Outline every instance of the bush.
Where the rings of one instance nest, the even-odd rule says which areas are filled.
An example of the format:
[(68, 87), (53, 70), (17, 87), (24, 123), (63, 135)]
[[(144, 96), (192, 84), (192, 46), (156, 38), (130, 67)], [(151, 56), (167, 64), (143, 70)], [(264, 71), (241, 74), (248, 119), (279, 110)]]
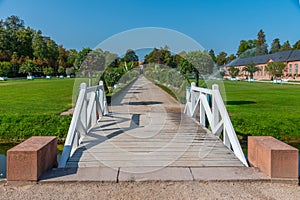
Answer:
[(5, 76), (7, 76), (9, 72), (10, 72), (12, 68), (12, 64), (9, 62), (0, 62), (0, 77)]

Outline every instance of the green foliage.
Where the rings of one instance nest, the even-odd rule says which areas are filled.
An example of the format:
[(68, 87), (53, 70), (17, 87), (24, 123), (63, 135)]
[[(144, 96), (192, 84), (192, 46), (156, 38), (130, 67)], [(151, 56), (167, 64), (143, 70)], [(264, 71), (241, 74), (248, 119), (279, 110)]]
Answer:
[(58, 73), (62, 75), (65, 73), (65, 68), (63, 66), (59, 66), (58, 69)]
[(300, 40), (298, 40), (293, 46), (294, 49), (299, 50), (300, 50)]
[(257, 36), (256, 49), (255, 54), (256, 56), (261, 55), (263, 55), (268, 54), (268, 50), (267, 48), (268, 46), (266, 42), (265, 35), (264, 31), (262, 29), (258, 32)]
[(228, 63), (233, 60), (237, 58), (236, 57), (234, 54), (230, 54), (226, 59), (227, 64)]
[(0, 62), (0, 77), (3, 76), (7, 76), (10, 71), (11, 71), (12, 67), (12, 63), (8, 62), (3, 61), (5, 62)]
[(24, 21), (19, 18), (19, 17), (13, 15), (9, 17), (2, 21), (1, 19), (0, 30), (0, 61), (10, 61), (10, 59), (14, 52), (19, 56), (28, 57), (26, 56), (31, 57), (33, 52), (31, 45), (31, 43), (33, 36), (34, 31), (28, 27), (26, 28), (24, 25)]
[(238, 48), (237, 54), (240, 58), (247, 50), (254, 49), (255, 49), (257, 41), (255, 40), (251, 40), (245, 41), (247, 40), (242, 40), (241, 39), (240, 44)]
[(280, 51), (283, 51), (292, 50), (292, 48), (288, 40), (287, 41), (286, 40), (282, 46), (281, 45)]
[(34, 52), (33, 53), (34, 57), (38, 59), (45, 59), (49, 56), (46, 55), (48, 54), (47, 45), (42, 35), (42, 33), (39, 29), (34, 35), (32, 43), (32, 47)]
[(235, 67), (229, 67), (228, 71), (230, 76), (233, 78), (237, 77), (238, 76), (240, 72), (239, 68)]
[(271, 46), (270, 53), (269, 51), (270, 54), (275, 53), (280, 51), (281, 47), (281, 46), (279, 38), (275, 38), (272, 43)]
[(212, 49), (208, 52), (214, 62), (216, 62), (216, 58), (215, 53), (213, 49)]
[(188, 75), (193, 72), (195, 71), (195, 70), (192, 64), (185, 59), (186, 58), (181, 58), (180, 62), (179, 66), (180, 64), (180, 72), (183, 76), (184, 74), (185, 79), (187, 80), (189, 84), (191, 83), (190, 79)]
[(139, 60), (139, 59), (135, 52), (131, 49), (129, 49), (128, 51), (127, 49), (125, 56), (120, 60), (123, 62), (128, 62), (126, 63), (133, 62), (138, 62)]
[(20, 73), (27, 73), (30, 77), (32, 74), (32, 73), (36, 72), (40, 71), (39, 70), (38, 66), (33, 62), (35, 61), (29, 60), (28, 60), (22, 64), (19, 70)]
[(184, 57), (188, 62), (192, 64), (195, 70), (194, 72), (197, 73), (204, 75), (211, 74), (213, 70), (214, 66), (213, 60), (212, 59), (207, 52), (203, 51), (190, 51), (192, 52), (188, 52)]
[(50, 67), (54, 69), (55, 75), (58, 71), (58, 66), (62, 66), (65, 68), (69, 67), (73, 67), (73, 65), (77, 56), (77, 51), (72, 49), (69, 51), (65, 49), (62, 45), (57, 45), (56, 42), (49, 37), (42, 35), (42, 31), (33, 29), (29, 27), (25, 27), (24, 23), (25, 22), (15, 15), (8, 17), (4, 20), (0, 19), (0, 62), (5, 61), (13, 63), (12, 69), (8, 76), (19, 76), (19, 69), (22, 64), (28, 60), (32, 60), (42, 69), (46, 67), (48, 68)]
[(180, 71), (186, 78), (188, 81), (187, 73), (193, 73), (195, 76), (196, 81), (196, 85), (198, 85), (199, 81), (199, 76), (202, 75), (207, 75), (213, 73), (214, 63), (211, 57), (207, 52), (203, 51), (190, 51), (192, 52), (188, 52), (184, 57), (184, 60), (181, 60), (180, 63)]
[(104, 73), (104, 80), (107, 86), (109, 87), (113, 87), (118, 81), (121, 77), (123, 73), (122, 74), (122, 69), (120, 68), (111, 68), (107, 70)]
[(277, 78), (282, 76), (283, 74), (283, 69), (287, 66), (282, 62), (269, 62), (266, 66), (265, 70), (270, 73), (271, 76)]
[(251, 63), (247, 65), (243, 68), (243, 70), (241, 71), (247, 72), (249, 73), (250, 79), (254, 79), (253, 78), (254, 73), (261, 70), (261, 69), (254, 64), (255, 63)]
[(49, 67), (48, 68), (44, 68), (43, 71), (43, 73), (47, 76), (51, 76), (52, 75), (54, 71), (53, 68)]
[(227, 53), (222, 51), (222, 52), (219, 53), (216, 58), (216, 63), (218, 66), (222, 66), (227, 63)]
[(180, 60), (181, 55), (171, 55), (171, 53), (168, 49), (168, 45), (164, 47), (159, 49), (155, 48), (147, 55), (145, 56), (144, 60), (144, 64), (160, 64), (168, 66), (174, 68), (178, 67)]
[(89, 53), (89, 52), (93, 51), (89, 48), (84, 48), (80, 51), (79, 51), (74, 61), (74, 68), (77, 70), (79, 70), (83, 61), (84, 61)]

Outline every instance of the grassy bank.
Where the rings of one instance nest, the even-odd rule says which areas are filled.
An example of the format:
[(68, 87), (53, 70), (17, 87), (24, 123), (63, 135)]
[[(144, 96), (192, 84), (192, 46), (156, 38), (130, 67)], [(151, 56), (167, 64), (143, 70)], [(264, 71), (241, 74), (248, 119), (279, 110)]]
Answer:
[(41, 79), (37, 79), (33, 81), (23, 80), (9, 80), (5, 82), (0, 82), (0, 143), (17, 143), (33, 135), (54, 135), (58, 136), (59, 140), (62, 141), (67, 133), (71, 117), (72, 116), (60, 116), (60, 112), (67, 110), (72, 107), (72, 94), (74, 82), (74, 79), (55, 79), (49, 80)]

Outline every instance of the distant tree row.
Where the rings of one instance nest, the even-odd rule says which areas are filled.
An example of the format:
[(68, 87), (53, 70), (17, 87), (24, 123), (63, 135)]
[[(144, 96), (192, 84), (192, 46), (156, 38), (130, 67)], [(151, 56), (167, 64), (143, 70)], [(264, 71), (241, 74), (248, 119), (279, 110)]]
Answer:
[(280, 40), (279, 38), (275, 38), (271, 44), (270, 50), (268, 52), (268, 45), (266, 42), (266, 36), (263, 30), (262, 29), (258, 31), (257, 38), (258, 39), (252, 40), (241, 40), (236, 54), (240, 57), (248, 57), (261, 55), (270, 54), (282, 51), (291, 50), (295, 50), (300, 49), (300, 40), (294, 43), (292, 47), (289, 41), (290, 40), (285, 41), (281, 46)]
[(11, 16), (0, 20), (0, 61), (2, 66), (6, 65), (6, 70), (10, 76), (18, 76), (26, 71), (29, 73), (37, 72), (41, 74), (64, 74), (67, 72), (71, 72), (78, 53), (75, 49), (66, 50), (62, 45), (59, 45), (53, 40), (50, 37), (44, 36), (40, 30), (35, 30), (30, 27), (26, 27), (23, 20), (16, 16)]
[(191, 75), (195, 79), (197, 86), (201, 76), (208, 75), (212, 73), (215, 66), (214, 62), (208, 52), (199, 50), (197, 51), (184, 52), (184, 51), (177, 54), (173, 54), (169, 50), (167, 46), (159, 49), (155, 48), (147, 55), (145, 56), (144, 60), (144, 64), (152, 65), (156, 65), (164, 67), (165, 66), (170, 70), (175, 69), (181, 73), (186, 79), (190, 83), (189, 78)]
[(123, 71), (138, 65), (138, 57), (133, 50), (128, 50), (124, 56), (125, 57), (120, 58), (115, 54), (99, 49), (93, 50), (89, 48), (84, 48), (79, 51), (72, 49), (69, 50), (58, 44), (48, 36), (44, 36), (40, 30), (35, 30), (29, 27), (26, 27), (23, 20), (16, 16), (11, 16), (0, 20), (0, 76), (11, 76), (9, 77), (38, 74), (39, 75), (70, 75), (80, 70), (82, 72), (84, 71), (92, 76), (92, 71), (104, 71), (105, 68), (112, 73), (118, 70)]
[(270, 49), (269, 51), (268, 49), (268, 45), (266, 42), (266, 36), (263, 30), (262, 29), (258, 31), (257, 38), (258, 39), (248, 40), (241, 40), (237, 51), (236, 55), (233, 54), (229, 55), (225, 52), (224, 51), (220, 52), (216, 57), (214, 50), (210, 49), (209, 54), (218, 66), (222, 66), (228, 63), (238, 57), (242, 58), (256, 56), (261, 55), (270, 54), (282, 51), (291, 50), (296, 50), (300, 49), (300, 40), (299, 40), (292, 45), (290, 43), (287, 39), (282, 45), (279, 38), (275, 38), (271, 44)]

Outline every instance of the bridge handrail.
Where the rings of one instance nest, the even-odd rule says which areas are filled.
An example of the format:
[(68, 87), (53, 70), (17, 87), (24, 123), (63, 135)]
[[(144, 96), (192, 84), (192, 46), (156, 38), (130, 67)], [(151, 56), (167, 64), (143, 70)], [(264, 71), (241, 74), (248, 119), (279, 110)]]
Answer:
[[(187, 94), (186, 98), (187, 102), (185, 108), (184, 113), (196, 119), (197, 112), (200, 111), (200, 119), (199, 121), (201, 125), (206, 126), (206, 120), (205, 115), (210, 126), (212, 132), (218, 139), (223, 131), (223, 142), (237, 157), (244, 165), (248, 167), (248, 164), (246, 160), (241, 147), (235, 131), (222, 98), (219, 90), (219, 86), (216, 84), (213, 85), (211, 89), (196, 87), (194, 82), (193, 84), (192, 82), (190, 90), (187, 90)], [(209, 101), (209, 97), (211, 97), (211, 107)]]
[(87, 87), (86, 83), (81, 83), (80, 88), (79, 96), (78, 96), (73, 115), (68, 132), (65, 142), (64, 147), (59, 163), (59, 168), (64, 168), (68, 160), (73, 154), (77, 148), (80, 144), (83, 138), (97, 122), (102, 116), (108, 114), (107, 104), (104, 87), (102, 80), (101, 82), (100, 80), (99, 85), (91, 87)]

